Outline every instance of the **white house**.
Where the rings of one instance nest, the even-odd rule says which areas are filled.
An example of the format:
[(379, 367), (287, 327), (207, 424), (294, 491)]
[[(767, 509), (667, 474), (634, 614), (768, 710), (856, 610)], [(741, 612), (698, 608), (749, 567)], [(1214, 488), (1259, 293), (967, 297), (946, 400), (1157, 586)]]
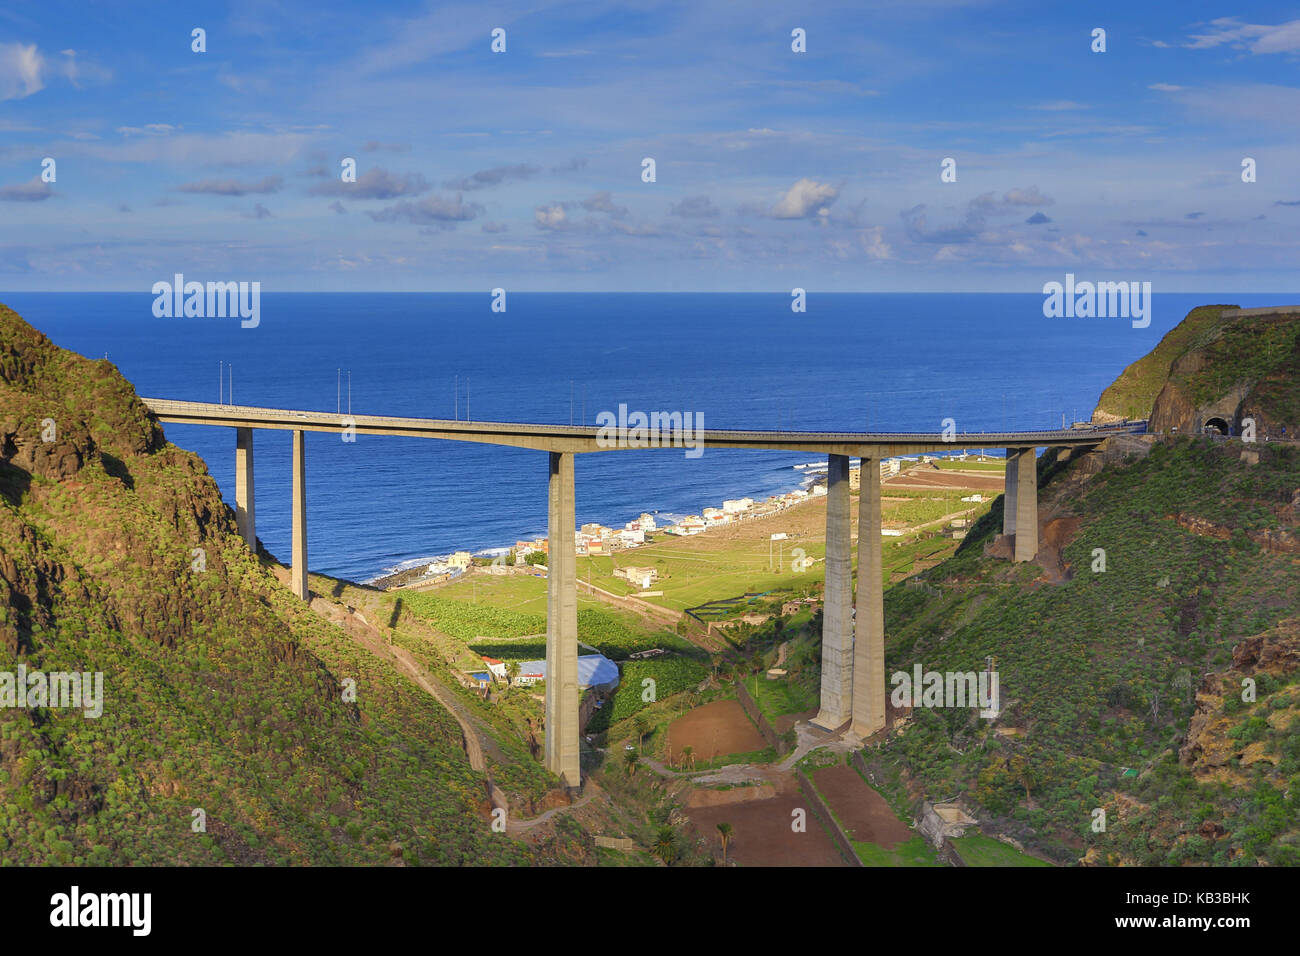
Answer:
[(615, 569), (614, 573), (616, 577), (622, 578), (642, 590), (648, 590), (657, 577), (657, 570), (649, 567), (625, 567)]
[(723, 505), (724, 512), (731, 514), (739, 514), (749, 510), (753, 507), (754, 503), (753, 498), (745, 497), (746, 498), (724, 500)]

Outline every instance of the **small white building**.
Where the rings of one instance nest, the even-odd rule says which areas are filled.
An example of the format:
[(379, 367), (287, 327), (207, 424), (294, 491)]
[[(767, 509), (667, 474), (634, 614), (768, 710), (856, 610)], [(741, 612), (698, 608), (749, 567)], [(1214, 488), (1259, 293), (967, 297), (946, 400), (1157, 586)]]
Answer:
[(723, 511), (729, 514), (739, 514), (748, 511), (754, 506), (754, 502), (752, 498), (746, 497), (745, 498), (724, 500), (723, 505)]
[(623, 567), (614, 570), (614, 575), (627, 581), (642, 590), (648, 590), (657, 578), (657, 570), (649, 567)]
[(642, 513), (637, 520), (640, 528), (644, 531), (652, 531), (656, 530), (656, 522), (654, 516), (648, 513)]

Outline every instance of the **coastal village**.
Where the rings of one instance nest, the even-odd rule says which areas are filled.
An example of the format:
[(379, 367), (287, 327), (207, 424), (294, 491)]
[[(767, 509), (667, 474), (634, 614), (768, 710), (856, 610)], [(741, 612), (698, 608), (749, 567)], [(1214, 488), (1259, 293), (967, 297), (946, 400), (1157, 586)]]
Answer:
[[(809, 499), (826, 495), (825, 476), (814, 473), (817, 466), (796, 466), (813, 472), (804, 487), (758, 500), (748, 497), (724, 500), (719, 507), (706, 507), (698, 514), (687, 515), (674, 522), (665, 522), (651, 513), (644, 512), (618, 529), (598, 523), (587, 523), (575, 532), (576, 556), (583, 557), (605, 555), (636, 548), (646, 543), (648, 534), (658, 533), (687, 537), (737, 522), (771, 516)], [(548, 539), (544, 536), (529, 540), (517, 540), (511, 549), (488, 549), (477, 554), (462, 549), (424, 566), (378, 579), (372, 583), (382, 587), (434, 584), (452, 580), (487, 558), (492, 562), (484, 569), (489, 573), (505, 573), (510, 564), (544, 566), (549, 549)], [(646, 591), (653, 583), (655, 571), (650, 568), (622, 567), (614, 573)], [(904, 464), (927, 463), (934, 459), (930, 456), (882, 459), (879, 465), (882, 480), (899, 474)], [(860, 464), (850, 467), (850, 488), (857, 491), (860, 481)]]

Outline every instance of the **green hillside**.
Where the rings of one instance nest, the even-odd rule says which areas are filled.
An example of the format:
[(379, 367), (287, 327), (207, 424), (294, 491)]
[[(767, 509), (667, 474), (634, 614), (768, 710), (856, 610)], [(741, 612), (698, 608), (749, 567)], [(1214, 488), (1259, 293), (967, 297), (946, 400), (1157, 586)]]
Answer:
[(103, 672), (103, 716), (53, 706), (0, 708), (0, 850), (5, 864), (408, 864), (529, 863), (539, 860), (529, 846), (490, 832), (484, 774), (471, 770), (453, 716), (388, 663), (295, 601), (275, 579), (268, 561), (254, 559), (236, 536), (231, 513), (200, 459), (167, 443), (125, 380), (106, 361), (90, 361), (57, 348), (11, 311), (0, 306), (0, 670)]
[[(887, 674), (920, 662), (927, 671), (980, 671), (992, 655), (1000, 673), (1002, 713), (995, 721), (982, 720), (970, 709), (916, 709), (873, 757), (900, 798), (943, 799), (960, 792), (1000, 829), (1061, 863), (1092, 855), (1098, 862), (1300, 864), (1300, 688), (1298, 521), (1300, 502), (1300, 447), (1258, 445), (1258, 465), (1243, 463), (1240, 447), (1184, 438), (1153, 442), (1147, 456), (1111, 464), (1092, 477), (1081, 463), (1060, 464), (1051, 453), (1039, 461), (1041, 514), (1047, 519), (1077, 518), (1077, 530), (1060, 551), (1065, 580), (1053, 585), (1040, 563), (1012, 564), (982, 554), (1001, 525), (1001, 501), (980, 521), (955, 557), (923, 575), (927, 588), (891, 588), (886, 597)], [(1215, 767), (1181, 756), (1201, 691), (1219, 687), (1220, 673), (1242, 663), (1232, 653), (1252, 639), (1270, 648), (1272, 666), (1239, 671), (1258, 682), (1258, 702), (1236, 708), (1231, 686), (1222, 719), (1199, 744), (1223, 758)], [(1107, 809), (1106, 832), (1092, 831), (1094, 808)], [(1105, 549), (1105, 571), (1094, 571), (1098, 549)], [(1200, 836), (1202, 826), (1219, 835), (1213, 840)]]

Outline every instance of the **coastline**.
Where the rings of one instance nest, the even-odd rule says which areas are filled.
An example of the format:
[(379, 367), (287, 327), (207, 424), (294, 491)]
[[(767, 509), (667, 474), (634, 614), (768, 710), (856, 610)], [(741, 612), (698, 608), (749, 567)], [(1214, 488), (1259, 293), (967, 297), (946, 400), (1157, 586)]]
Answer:
[[(359, 582), (363, 586), (386, 590), (401, 587), (431, 578), (427, 570), (430, 565), (445, 564), (450, 557), (449, 553), (404, 560), (391, 566), (378, 575)], [(784, 491), (774, 491), (761, 498), (754, 498), (755, 502), (789, 494), (802, 490), (812, 495), (812, 488), (826, 483), (827, 477), (825, 470), (811, 470), (806, 466), (792, 465), (790, 487)], [(667, 528), (675, 526), (686, 515), (644, 508), (644, 513), (649, 513), (657, 518), (674, 519), (659, 527), (660, 532), (665, 534)], [(511, 544), (491, 546), (472, 552), (474, 558), (491, 557), (508, 553), (515, 545)], [(617, 550), (636, 550), (621, 548)]]

